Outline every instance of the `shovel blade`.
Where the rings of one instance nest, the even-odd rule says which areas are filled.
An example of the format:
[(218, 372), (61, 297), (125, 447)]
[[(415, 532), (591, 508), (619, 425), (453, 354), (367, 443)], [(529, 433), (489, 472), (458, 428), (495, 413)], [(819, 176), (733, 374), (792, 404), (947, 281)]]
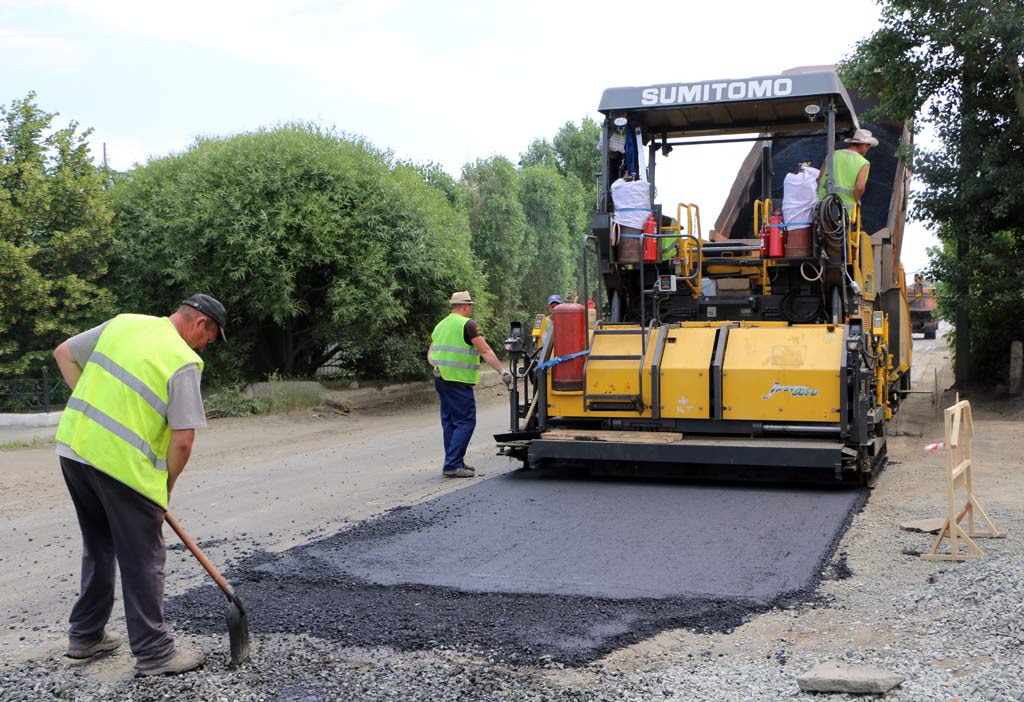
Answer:
[(250, 639), (247, 618), (243, 605), (237, 595), (228, 596), (227, 619), (231, 656), (231, 666), (235, 668), (250, 658)]

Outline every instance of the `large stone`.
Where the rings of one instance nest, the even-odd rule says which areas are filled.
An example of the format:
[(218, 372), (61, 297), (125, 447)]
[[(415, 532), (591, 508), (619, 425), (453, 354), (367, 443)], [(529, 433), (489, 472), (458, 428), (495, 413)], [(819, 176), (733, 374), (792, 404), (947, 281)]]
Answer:
[(832, 692), (874, 694), (884, 694), (904, 681), (906, 677), (870, 666), (844, 664), (831, 661), (820, 664), (797, 678), (800, 689), (806, 692)]
[(899, 522), (899, 529), (907, 531), (937, 534), (945, 525), (946, 519), (943, 517), (935, 517), (903, 522)]

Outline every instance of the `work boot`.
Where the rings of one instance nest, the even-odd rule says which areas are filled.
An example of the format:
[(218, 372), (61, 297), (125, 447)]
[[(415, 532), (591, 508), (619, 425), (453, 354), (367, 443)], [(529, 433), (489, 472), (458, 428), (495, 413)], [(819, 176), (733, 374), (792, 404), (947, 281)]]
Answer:
[(100, 654), (112, 651), (119, 647), (122, 641), (120, 636), (112, 633), (104, 632), (103, 636), (97, 641), (91, 644), (85, 646), (74, 644), (70, 644), (64, 656), (74, 659), (88, 659)]
[(467, 464), (464, 464), (460, 467), (471, 472), (475, 473), (475, 467)]
[(204, 653), (188, 649), (177, 649), (172, 657), (160, 664), (143, 666), (135, 665), (135, 677), (179, 674), (200, 668), (205, 662), (206, 658)]
[(460, 467), (453, 469), (443, 470), (442, 475), (447, 478), (462, 478), (475, 477), (475, 473), (473, 470), (466, 467)]

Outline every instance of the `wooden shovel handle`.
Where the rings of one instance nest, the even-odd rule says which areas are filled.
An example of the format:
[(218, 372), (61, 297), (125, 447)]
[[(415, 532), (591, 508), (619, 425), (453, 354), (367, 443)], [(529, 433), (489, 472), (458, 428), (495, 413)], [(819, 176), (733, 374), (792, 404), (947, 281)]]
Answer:
[(539, 394), (535, 394), (529, 408), (524, 420), (522, 427), (524, 431), (528, 429), (528, 426), (534, 415), (537, 406)]
[(233, 600), (235, 595), (233, 589), (228, 582), (224, 579), (216, 568), (209, 560), (197, 545), (169, 512), (164, 513), (166, 521), (184, 544), (196, 558), (226, 595)]

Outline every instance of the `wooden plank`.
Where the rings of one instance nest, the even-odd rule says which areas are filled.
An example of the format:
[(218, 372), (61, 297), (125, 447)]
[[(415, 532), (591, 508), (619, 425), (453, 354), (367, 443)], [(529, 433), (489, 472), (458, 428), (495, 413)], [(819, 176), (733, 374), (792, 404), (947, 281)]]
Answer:
[(604, 441), (631, 443), (638, 443), (661, 444), (681, 441), (683, 434), (675, 432), (654, 432), (618, 431), (555, 429), (542, 434), (542, 439), (557, 440)]

